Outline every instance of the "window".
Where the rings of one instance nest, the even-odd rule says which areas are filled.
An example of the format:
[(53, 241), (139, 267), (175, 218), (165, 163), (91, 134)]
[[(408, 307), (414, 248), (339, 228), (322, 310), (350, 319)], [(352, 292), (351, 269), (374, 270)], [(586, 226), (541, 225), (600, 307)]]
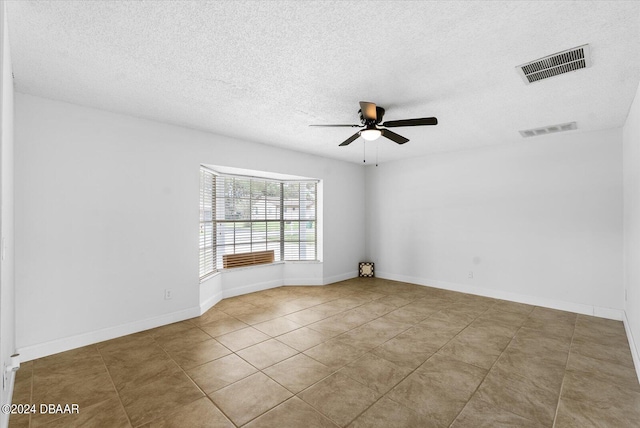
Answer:
[(200, 281), (216, 271), (216, 261), (215, 230), (216, 224), (213, 217), (215, 210), (215, 204), (216, 200), (215, 195), (215, 175), (209, 171), (202, 168), (200, 170), (200, 225), (199, 248), (199, 271)]
[(201, 172), (201, 191), (200, 260), (200, 279), (204, 278), (223, 266), (223, 256), (230, 254), (248, 253), (273, 250), (275, 261), (312, 261), (317, 259), (317, 180), (279, 180), (242, 176), (216, 174), (202, 167)]

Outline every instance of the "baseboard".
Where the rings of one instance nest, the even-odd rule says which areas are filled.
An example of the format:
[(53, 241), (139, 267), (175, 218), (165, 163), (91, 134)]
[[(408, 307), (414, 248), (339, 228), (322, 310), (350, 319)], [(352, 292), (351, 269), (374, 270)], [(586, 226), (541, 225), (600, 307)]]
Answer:
[(281, 286), (283, 285), (283, 280), (280, 278), (272, 280), (248, 285), (239, 287), (236, 287), (226, 290), (223, 289), (222, 294), (222, 298), (227, 298), (269, 289)]
[(637, 348), (629, 322), (628, 317), (627, 319), (626, 311), (623, 311), (624, 315), (623, 323), (625, 328), (626, 333), (636, 372), (639, 381), (640, 383), (640, 355)]
[(165, 325), (196, 317), (200, 315), (200, 307), (191, 308), (159, 316), (99, 330), (29, 346), (18, 348), (17, 351), (21, 357), (21, 361), (28, 361), (85, 346)]
[(622, 321), (624, 317), (624, 311), (620, 309), (601, 307), (569, 302), (546, 298), (480, 287), (437, 280), (433, 280), (389, 273), (385, 272), (377, 271), (376, 276), (381, 278), (410, 283), (453, 291), (510, 301), (587, 315)]
[(342, 281), (354, 278), (358, 276), (358, 272), (357, 271), (353, 271), (351, 272), (343, 273), (341, 274), (323, 278), (323, 285), (331, 284), (333, 283)]
[(324, 285), (323, 279), (319, 278), (285, 278), (283, 285), (286, 286), (319, 286)]
[(216, 293), (212, 296), (208, 298), (203, 302), (200, 305), (200, 315), (204, 314), (206, 312), (223, 299), (223, 294), (221, 291)]

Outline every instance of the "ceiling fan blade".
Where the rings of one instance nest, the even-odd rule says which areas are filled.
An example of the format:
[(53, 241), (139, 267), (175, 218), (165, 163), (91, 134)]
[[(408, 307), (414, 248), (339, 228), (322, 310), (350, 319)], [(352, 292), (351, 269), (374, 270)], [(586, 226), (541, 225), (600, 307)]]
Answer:
[(360, 136), (360, 132), (357, 132), (357, 133), (353, 135), (343, 142), (344, 143), (339, 144), (339, 146), (346, 146), (353, 142), (354, 141)]
[(381, 135), (397, 143), (398, 144), (403, 144), (409, 141), (410, 140), (406, 138), (387, 129), (381, 129)]
[(374, 120), (374, 122), (377, 118), (377, 115), (376, 106), (374, 103), (361, 101), (359, 104), (360, 104), (361, 110), (363, 117), (367, 120)]
[(434, 116), (429, 118), (421, 118), (389, 121), (386, 122), (380, 125), (382, 126), (389, 127), (400, 127), (417, 126), (434, 125), (438, 125), (438, 120)]
[(359, 128), (363, 126), (361, 125), (357, 125), (339, 124), (324, 124), (320, 125), (310, 125), (308, 126), (315, 127), (355, 127)]

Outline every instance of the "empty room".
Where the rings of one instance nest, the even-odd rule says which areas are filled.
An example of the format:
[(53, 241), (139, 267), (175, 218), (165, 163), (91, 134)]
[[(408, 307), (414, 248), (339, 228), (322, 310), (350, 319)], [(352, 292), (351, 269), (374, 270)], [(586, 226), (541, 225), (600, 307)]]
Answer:
[(2, 373), (0, 427), (249, 427), (387, 427), (638, 427), (640, 413), (640, 1), (10, 1), (1, 2), (0, 265), (0, 362)]

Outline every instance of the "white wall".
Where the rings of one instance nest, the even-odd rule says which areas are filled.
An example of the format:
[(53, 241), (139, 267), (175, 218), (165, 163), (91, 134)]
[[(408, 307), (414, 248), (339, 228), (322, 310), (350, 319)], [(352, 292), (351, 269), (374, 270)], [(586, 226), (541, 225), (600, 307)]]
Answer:
[(637, 370), (640, 376), (640, 363), (638, 343), (640, 339), (640, 87), (639, 85), (623, 131), (623, 156), (624, 196), (624, 285), (627, 292), (627, 299), (625, 307), (627, 332)]
[[(198, 218), (199, 164), (211, 164), (313, 177), (324, 180), (324, 258), (320, 267), (314, 266), (312, 282), (321, 283), (356, 276), (357, 264), (364, 255), (364, 171), (359, 165), (298, 153), (164, 124), (17, 93), (15, 103), (16, 232), (17, 346), (27, 359), (199, 314), (201, 288), (198, 282)], [(257, 270), (235, 285), (233, 279), (226, 280), (226, 293), (271, 273)], [(210, 298), (221, 290), (220, 279), (201, 287)], [(163, 300), (166, 287), (173, 290), (173, 300)]]
[[(15, 351), (15, 334), (14, 265), (14, 211), (13, 174), (14, 166), (13, 143), (13, 80), (4, 0), (0, 4), (0, 22), (3, 26), (0, 30), (1, 62), (2, 75), (0, 83), (1, 103), (0, 107), (1, 115), (0, 156), (1, 165), (0, 186), (0, 221), (1, 241), (0, 245), (4, 245), (4, 254), (0, 262), (0, 366), (5, 376), (4, 366), (9, 365), (9, 358)], [(12, 377), (5, 377), (2, 382), (0, 405), (9, 402), (12, 386)], [(0, 426), (5, 427), (9, 417), (3, 413), (0, 417)]]
[[(621, 319), (623, 306), (622, 261), (622, 138), (620, 129), (599, 132), (559, 134), (519, 140), (512, 144), (461, 152), (445, 153), (367, 168), (367, 258), (376, 263), (377, 276), (412, 282)], [(467, 277), (473, 271), (473, 280)]]

